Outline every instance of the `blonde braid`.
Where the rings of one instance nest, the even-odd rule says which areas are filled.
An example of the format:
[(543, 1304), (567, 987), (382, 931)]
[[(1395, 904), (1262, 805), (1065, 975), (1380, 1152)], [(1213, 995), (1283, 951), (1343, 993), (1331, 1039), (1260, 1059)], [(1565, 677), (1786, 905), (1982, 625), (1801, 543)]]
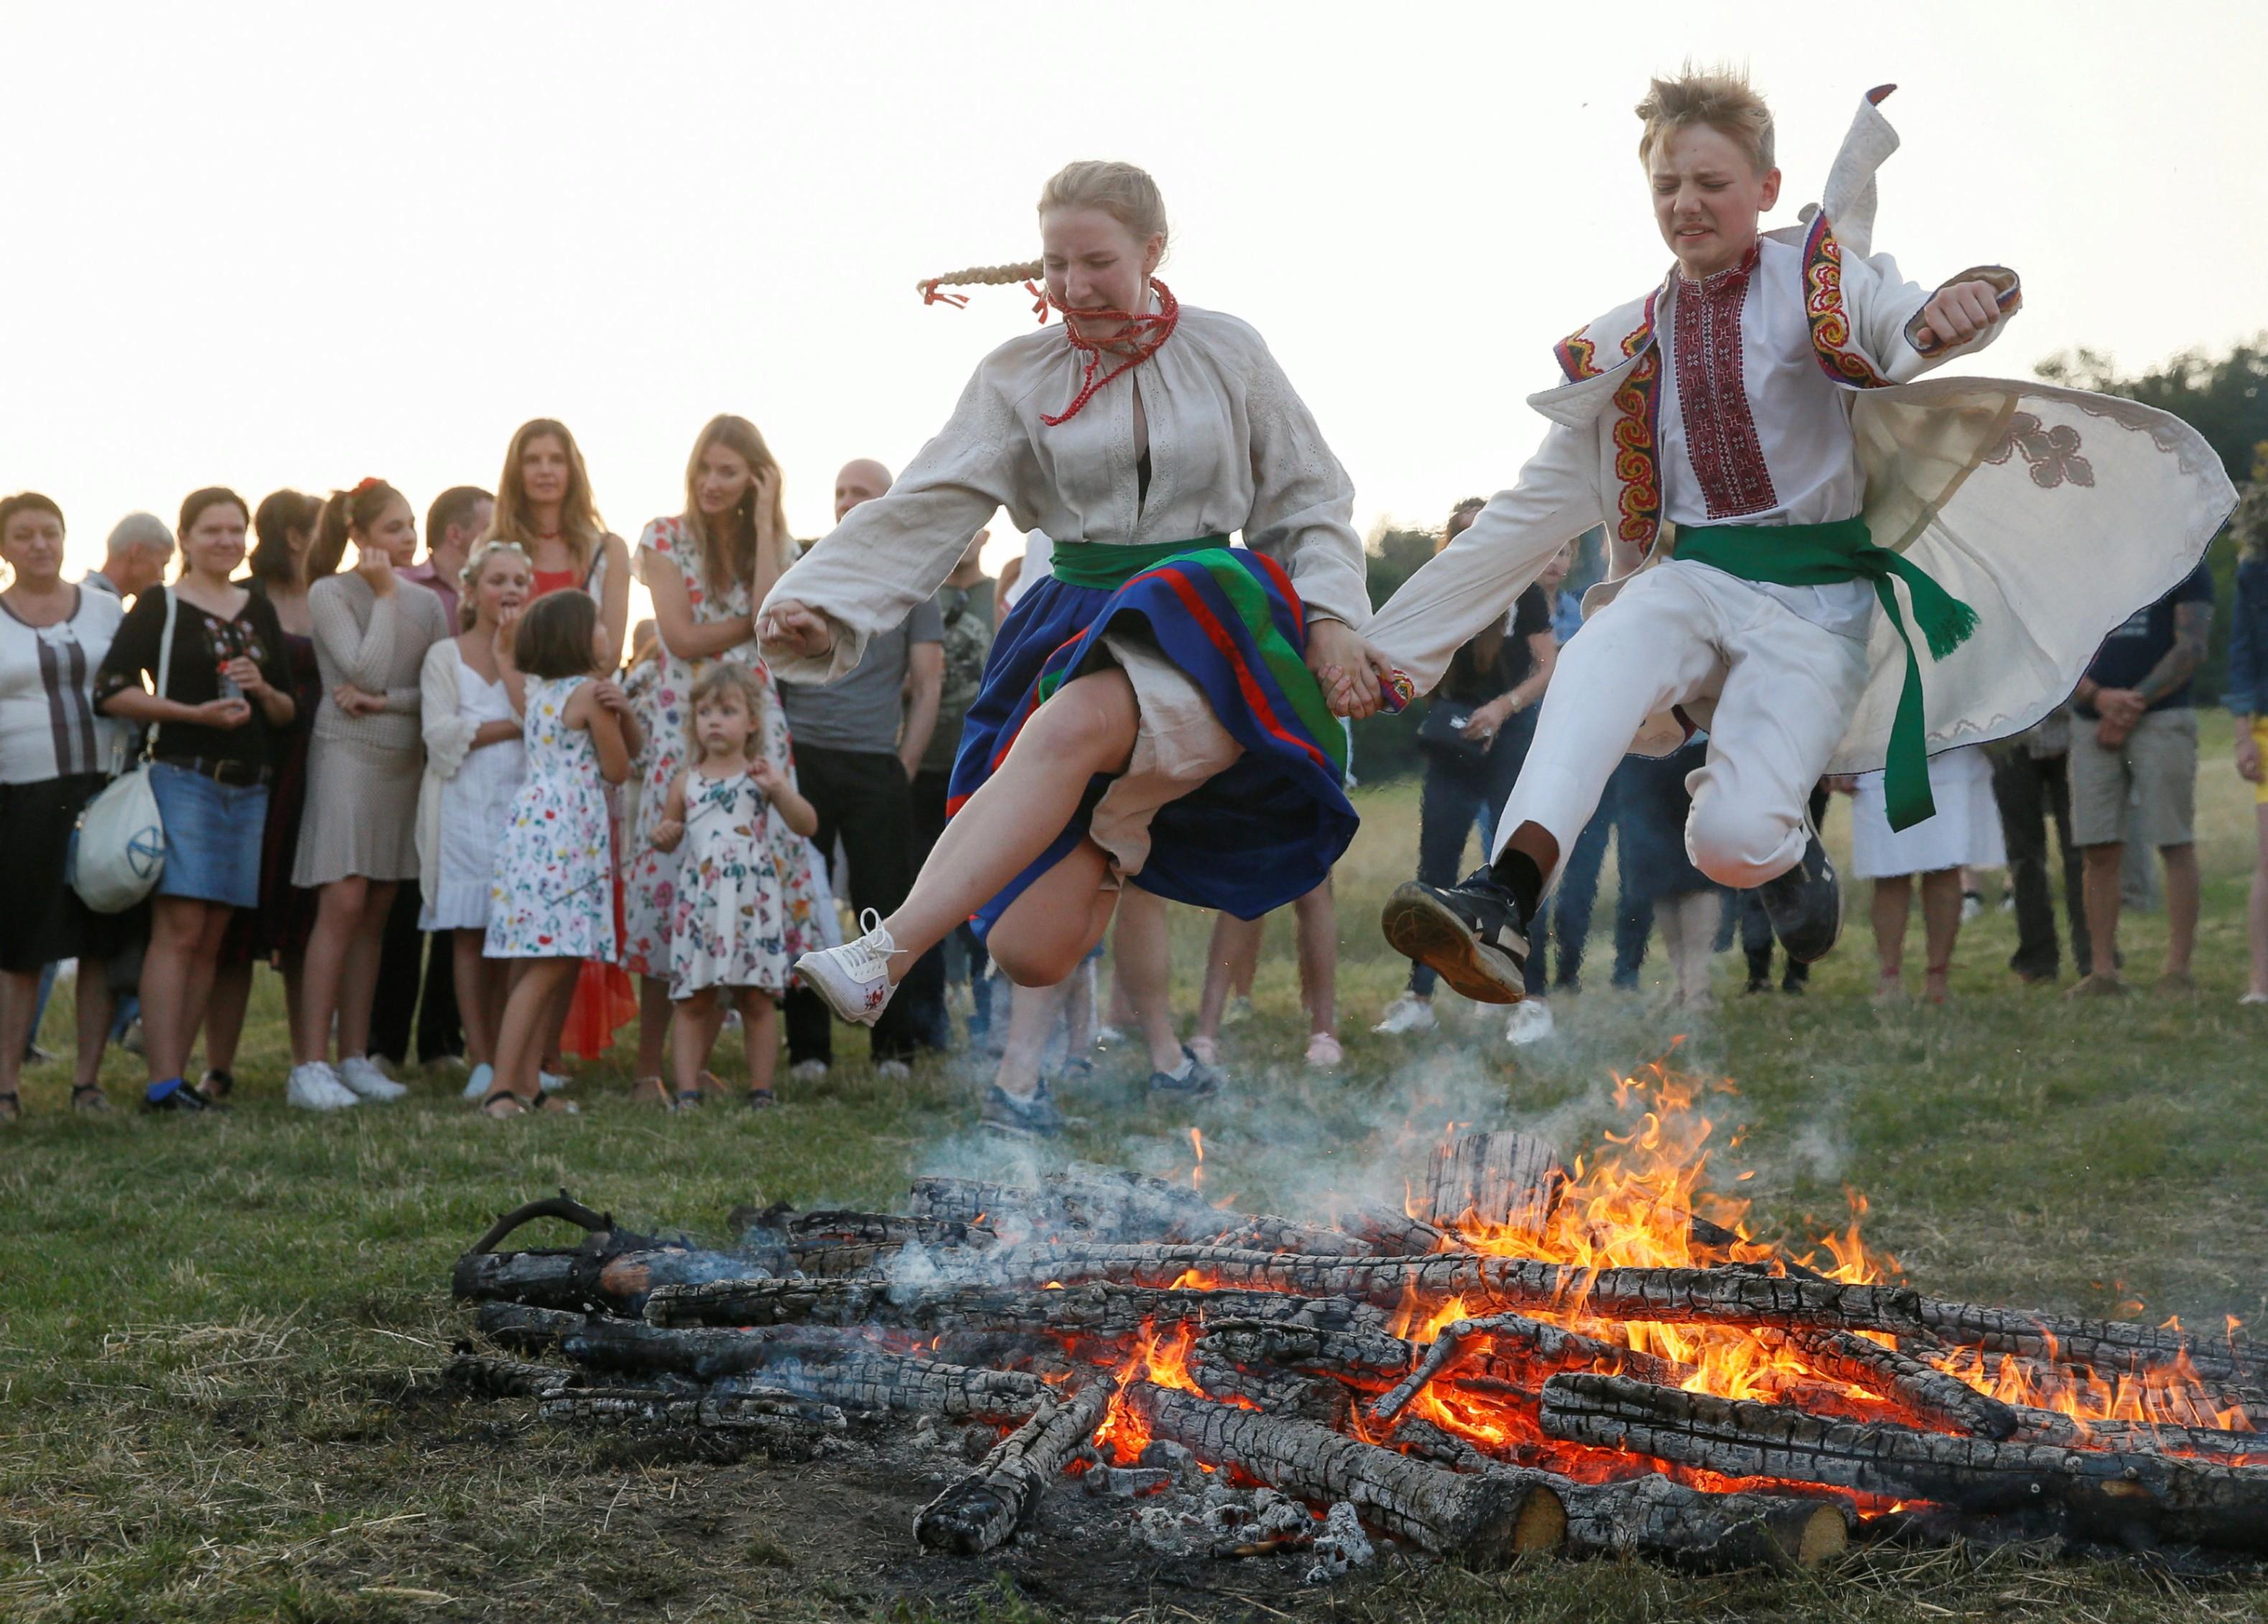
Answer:
[(949, 286), (996, 286), (1033, 283), (1043, 276), (1043, 262), (1035, 260), (1016, 263), (970, 268), (917, 282), (917, 291), (922, 294), (925, 304), (941, 302), (964, 306), (968, 301), (966, 297), (941, 292), (940, 288)]

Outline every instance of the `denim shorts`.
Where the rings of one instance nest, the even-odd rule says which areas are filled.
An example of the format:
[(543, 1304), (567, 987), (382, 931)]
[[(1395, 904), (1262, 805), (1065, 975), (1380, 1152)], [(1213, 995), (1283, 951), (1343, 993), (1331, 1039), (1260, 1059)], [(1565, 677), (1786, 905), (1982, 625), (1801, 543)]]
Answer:
[(153, 764), (148, 778), (164, 826), (166, 856), (157, 894), (247, 908), (259, 905), (261, 855), (269, 791), (265, 785), (231, 786), (161, 760)]

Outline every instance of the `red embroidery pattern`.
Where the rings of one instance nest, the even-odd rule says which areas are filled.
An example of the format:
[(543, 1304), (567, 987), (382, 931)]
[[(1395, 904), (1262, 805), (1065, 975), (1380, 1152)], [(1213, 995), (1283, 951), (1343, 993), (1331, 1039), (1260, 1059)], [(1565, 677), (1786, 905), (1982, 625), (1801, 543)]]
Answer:
[(2091, 462), (2080, 454), (2081, 439), (2078, 431), (2065, 424), (2044, 429), (2036, 415), (2028, 412), (2015, 412), (2001, 441), (1982, 459), (1992, 465), (2006, 464), (2013, 454), (2021, 454), (2034, 484), (2043, 489), (2052, 489), (2066, 482), (2080, 487), (2093, 487), (2095, 481)]
[(1613, 395), (1618, 415), (1612, 430), (1616, 474), (1619, 483), (1617, 539), (1640, 546), (1642, 555), (1649, 552), (1658, 533), (1660, 500), (1655, 448), (1655, 426), (1660, 350), (1650, 347)]
[(1753, 246), (1739, 264), (1703, 281), (1682, 283), (1676, 296), (1675, 358), (1680, 412), (1688, 453), (1712, 520), (1765, 512), (1777, 505), (1776, 492), (1764, 457), (1745, 388), (1742, 317), (1758, 251)]
[(1555, 346), (1555, 352), (1565, 379), (1570, 384), (1600, 375), (1602, 369), (1595, 364), (1595, 345), (1585, 336), (1587, 328), (1571, 335)]
[(1881, 373), (1853, 345), (1842, 292), (1840, 252), (1825, 214), (1816, 216), (1808, 234), (1804, 250), (1804, 278), (1807, 315), (1814, 348), (1822, 369), (1837, 382), (1864, 388), (1889, 387), (1893, 381)]

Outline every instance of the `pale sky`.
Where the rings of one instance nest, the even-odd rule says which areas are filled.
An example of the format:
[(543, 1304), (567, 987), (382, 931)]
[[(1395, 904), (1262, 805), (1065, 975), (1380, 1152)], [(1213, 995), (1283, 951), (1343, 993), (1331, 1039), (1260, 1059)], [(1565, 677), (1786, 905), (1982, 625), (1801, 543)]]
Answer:
[(1149, 4), (1071, 8), (929, 0), (917, 4), (48, 4), (0, 0), (7, 101), (0, 490), (42, 489), (64, 506), (75, 560), (90, 565), (116, 517), (142, 506), (171, 519), (195, 486), (324, 491), (378, 474), (423, 504), (448, 484), (494, 484), (513, 426), (554, 415), (578, 432), (606, 519), (633, 542), (647, 518), (679, 510), (691, 437), (719, 410), (752, 417), (782, 460), (796, 532), (824, 534), (835, 469), (860, 454), (901, 468), (945, 417), (976, 362), (1031, 321), (1020, 292), (981, 293), (967, 311), (923, 307), (911, 288), (920, 276), (1036, 254), (1033, 200), (1048, 173), (1076, 157), (1130, 159), (1160, 181), (1174, 229), (1165, 278), (1184, 301), (1243, 316), (1267, 337), (1358, 486), (1356, 520), (1435, 523), (1457, 498), (1507, 485), (1543, 430), (1522, 396), (1555, 380), (1550, 343), (1659, 280), (1668, 257), (1652, 225), (1630, 111), (1650, 73), (1690, 56), (1746, 63), (1778, 117), (1785, 224), (1816, 188), (1861, 92), (1885, 80), (1903, 86), (1884, 107), (1906, 143), (1884, 170), (1875, 243), (1924, 283), (1984, 261), (2024, 274), (2027, 309), (1977, 369), (2024, 376), (2042, 356), (2084, 342), (2134, 367), (2268, 327), (2268, 184), (2258, 74), (2268, 55), (2268, 7), (2243, 3), (1902, 4), (1880, 14), (1806, 4)]

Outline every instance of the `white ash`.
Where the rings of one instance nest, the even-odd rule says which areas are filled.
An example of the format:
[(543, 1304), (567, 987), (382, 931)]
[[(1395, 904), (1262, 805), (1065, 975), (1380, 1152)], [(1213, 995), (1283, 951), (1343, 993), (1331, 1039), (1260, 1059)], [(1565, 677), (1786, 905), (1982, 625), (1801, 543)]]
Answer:
[(1308, 1583), (1324, 1583), (1337, 1579), (1351, 1569), (1367, 1566), (1375, 1558), (1375, 1550), (1361, 1527), (1353, 1503), (1343, 1501), (1333, 1503), (1325, 1517), (1323, 1529), (1314, 1536), (1311, 1548), (1318, 1560), (1305, 1576)]

